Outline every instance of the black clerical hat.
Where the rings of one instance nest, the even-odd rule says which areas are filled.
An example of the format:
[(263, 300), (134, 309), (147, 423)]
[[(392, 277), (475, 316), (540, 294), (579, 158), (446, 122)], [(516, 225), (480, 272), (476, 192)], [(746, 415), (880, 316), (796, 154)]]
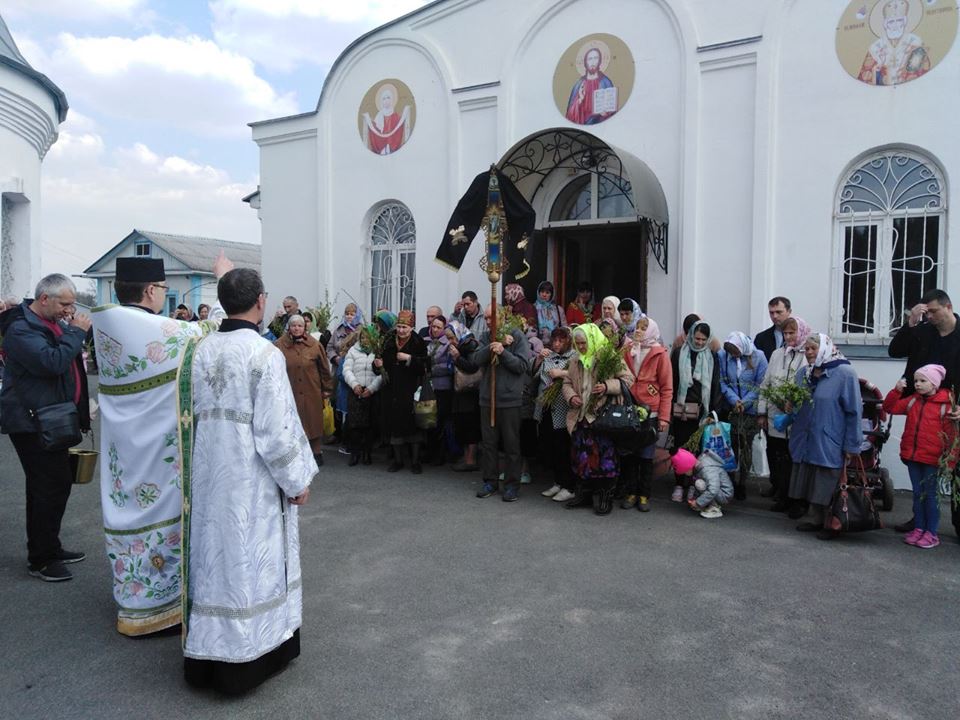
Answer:
[(121, 282), (142, 283), (156, 282), (165, 280), (164, 261), (160, 259), (136, 257), (132, 258), (122, 257), (116, 259), (116, 280)]

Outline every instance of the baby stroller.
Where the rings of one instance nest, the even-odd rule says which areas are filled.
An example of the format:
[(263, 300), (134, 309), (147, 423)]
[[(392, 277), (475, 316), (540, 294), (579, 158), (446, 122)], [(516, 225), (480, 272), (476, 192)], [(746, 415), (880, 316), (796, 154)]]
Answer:
[(882, 511), (891, 511), (894, 503), (894, 488), (887, 469), (881, 465), (881, 450), (890, 437), (892, 420), (882, 408), (884, 396), (877, 386), (864, 378), (859, 379), (862, 401), (863, 442), (861, 446), (861, 456), (866, 472), (868, 485), (873, 489), (873, 497), (882, 499)]

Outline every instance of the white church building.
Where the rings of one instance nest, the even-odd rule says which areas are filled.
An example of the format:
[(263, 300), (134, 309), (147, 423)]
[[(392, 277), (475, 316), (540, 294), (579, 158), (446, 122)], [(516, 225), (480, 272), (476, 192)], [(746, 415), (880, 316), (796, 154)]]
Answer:
[(312, 301), (327, 292), (341, 303), (355, 297), (365, 309), (415, 307), (420, 321), (428, 304), (450, 308), (465, 288), (487, 298), (490, 287), (478, 266), (483, 244), (475, 241), (459, 274), (433, 261), (452, 210), (474, 176), (495, 164), (513, 180), (538, 213), (533, 269), (522, 283), (531, 299), (540, 280), (552, 280), (566, 304), (581, 280), (592, 280), (598, 296), (634, 297), (670, 338), (687, 312), (699, 312), (721, 337), (735, 328), (753, 334), (768, 326), (767, 299), (780, 294), (792, 299), (794, 312), (841, 344), (861, 374), (887, 390), (903, 370), (903, 362), (886, 359), (886, 343), (924, 291), (953, 286), (960, 270), (950, 239), (958, 233), (951, 178), (960, 174), (960, 143), (949, 128), (960, 111), (957, 0), (437, 0), (354, 41), (332, 66), (314, 112), (251, 124), (259, 150), (264, 279), (271, 290)]
[(46, 153), (58, 137), (59, 125), (65, 120), (68, 109), (67, 97), (48, 77), (33, 69), (18, 49), (4, 21), (0, 17), (0, 297), (20, 299), (32, 295), (34, 285), (40, 278), (41, 242), (40, 221), (41, 165)]

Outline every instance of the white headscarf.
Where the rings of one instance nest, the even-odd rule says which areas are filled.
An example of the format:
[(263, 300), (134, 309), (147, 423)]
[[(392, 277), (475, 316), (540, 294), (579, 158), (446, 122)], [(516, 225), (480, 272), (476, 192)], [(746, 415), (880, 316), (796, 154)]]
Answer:
[(740, 351), (740, 356), (736, 358), (737, 370), (737, 378), (743, 373), (743, 360), (752, 356), (755, 351), (755, 346), (752, 340), (745, 333), (738, 331), (734, 331), (728, 335), (724, 344), (730, 344), (736, 347)]

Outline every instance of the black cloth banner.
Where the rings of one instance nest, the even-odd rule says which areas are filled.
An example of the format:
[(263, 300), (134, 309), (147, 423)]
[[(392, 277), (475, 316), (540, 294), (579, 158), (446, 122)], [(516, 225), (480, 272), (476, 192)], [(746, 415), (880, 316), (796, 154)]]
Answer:
[[(436, 254), (437, 261), (455, 271), (459, 271), (473, 239), (478, 233), (488, 205), (488, 189), (490, 174), (489, 170), (476, 176), (454, 210)], [(515, 247), (526, 238), (528, 242), (524, 255), (529, 259), (532, 247), (532, 238), (536, 221), (536, 212), (516, 187), (501, 171), (496, 170), (501, 198), (506, 216), (511, 244)]]

